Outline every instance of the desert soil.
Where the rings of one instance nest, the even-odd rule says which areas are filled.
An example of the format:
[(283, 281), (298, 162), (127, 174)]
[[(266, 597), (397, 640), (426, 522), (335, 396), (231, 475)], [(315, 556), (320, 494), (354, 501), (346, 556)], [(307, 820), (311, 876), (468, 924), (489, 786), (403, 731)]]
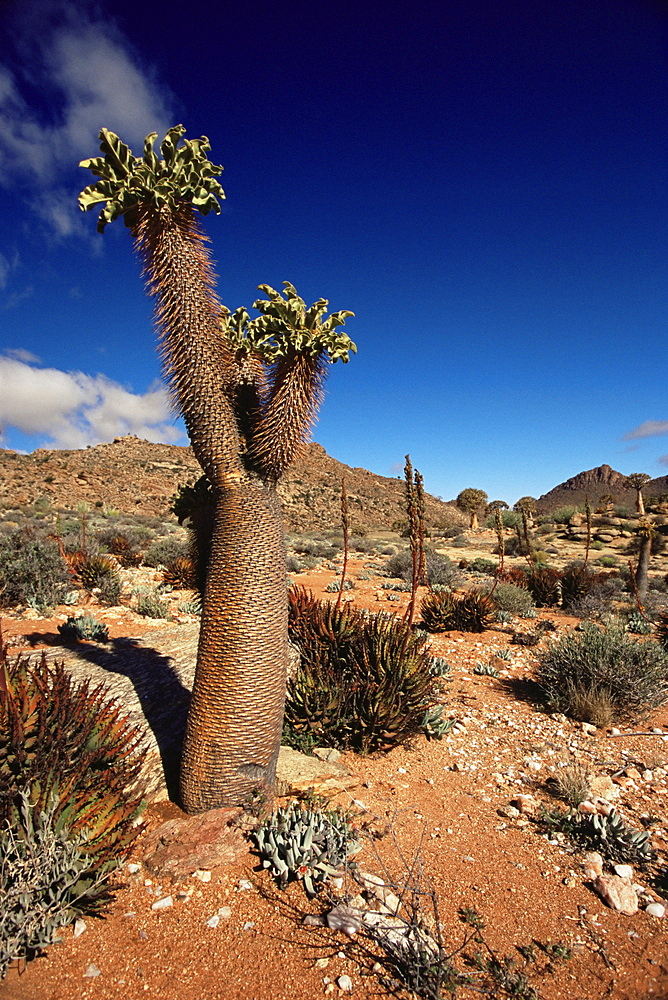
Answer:
[[(668, 997), (668, 919), (652, 916), (641, 909), (650, 898), (663, 898), (648, 873), (636, 871), (635, 879), (650, 891), (637, 914), (628, 917), (605, 906), (582, 871), (581, 856), (562, 842), (550, 841), (530, 816), (506, 808), (520, 792), (555, 807), (545, 782), (565, 764), (580, 761), (593, 776), (614, 776), (618, 807), (629, 823), (641, 829), (643, 817), (657, 817), (652, 840), (663, 866), (667, 861), (668, 737), (633, 735), (656, 727), (668, 734), (668, 711), (664, 708), (638, 728), (620, 726), (623, 736), (614, 738), (609, 730), (585, 731), (581, 724), (539, 712), (532, 701), (531, 679), (536, 649), (510, 645), (510, 634), (500, 625), (480, 635), (452, 632), (432, 637), (433, 653), (445, 657), (454, 669), (443, 696), (446, 714), (462, 724), (441, 741), (415, 740), (412, 746), (365, 758), (344, 754), (341, 761), (360, 779), (357, 786), (333, 801), (356, 811), (358, 822), (374, 833), (357, 859), (362, 867), (400, 882), (407, 866), (420, 856), (424, 886), (433, 888), (445, 940), (454, 952), (465, 936), (458, 909), (472, 906), (485, 918), (487, 943), (500, 955), (512, 955), (523, 968), (519, 946), (535, 944), (541, 975), (533, 982), (543, 1000), (611, 997), (615, 1000)], [(104, 919), (85, 919), (86, 929), (76, 938), (72, 926), (63, 930), (61, 940), (23, 970), (11, 969), (0, 987), (0, 1000), (137, 1000), (146, 996), (170, 1000), (237, 1000), (307, 1000), (331, 994), (367, 998), (392, 995), (371, 967), (380, 958), (355, 937), (302, 923), (305, 915), (325, 912), (326, 901), (309, 900), (298, 883), (281, 892), (250, 849), (234, 862), (214, 869), (208, 882), (189, 876), (175, 883), (142, 867), (145, 837), (168, 817), (182, 815), (175, 804), (165, 801), (151, 804), (145, 813), (146, 831), (136, 843), (132, 861), (141, 867), (121, 870), (122, 886)], [(55, 621), (7, 615), (2, 620), (5, 636), (16, 650), (58, 643), (56, 624), (73, 611), (62, 607)], [(127, 609), (89, 608), (115, 635), (149, 636), (155, 626)], [(402, 612), (408, 596), (391, 603), (373, 578), (346, 595), (361, 607)], [(513, 658), (498, 678), (476, 675), (473, 668), (508, 646)], [(294, 580), (322, 594), (334, 571), (295, 575)], [(571, 949), (571, 959), (550, 963), (540, 945), (563, 943)], [(578, 623), (556, 611), (540, 612), (538, 617), (553, 620), (560, 634)], [(352, 558), (351, 575), (356, 578), (369, 556)], [(151, 905), (169, 894), (174, 905), (154, 910)], [(214, 928), (206, 923), (223, 907), (229, 908)], [(526, 632), (532, 623), (519, 621), (517, 626)]]

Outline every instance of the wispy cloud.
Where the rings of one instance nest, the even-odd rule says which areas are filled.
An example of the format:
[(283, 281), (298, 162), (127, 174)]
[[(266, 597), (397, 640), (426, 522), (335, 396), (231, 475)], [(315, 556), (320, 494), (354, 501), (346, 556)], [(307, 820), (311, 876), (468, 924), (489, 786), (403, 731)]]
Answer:
[[(9, 186), (22, 182), (36, 194), (34, 205), (55, 234), (66, 237), (79, 230), (80, 221), (71, 191), (65, 187), (65, 177), (81, 158), (98, 153), (97, 135), (103, 126), (119, 133), (126, 140), (137, 146), (149, 131), (163, 132), (173, 123), (170, 111), (171, 96), (136, 59), (128, 43), (108, 17), (103, 22), (87, 0), (46, 0), (49, 16), (36, 25), (28, 6), (24, 18), (18, 17), (15, 30), (17, 51), (25, 57), (13, 69), (0, 64), (0, 185)], [(49, 103), (30, 103), (26, 94), (49, 94)], [(48, 202), (42, 195), (49, 190)]]
[(57, 448), (79, 448), (113, 439), (117, 435), (134, 434), (152, 442), (186, 443), (183, 434), (174, 424), (167, 391), (158, 383), (143, 394), (134, 394), (103, 375), (90, 376), (80, 372), (67, 372), (52, 368), (37, 367), (27, 363), (21, 351), (14, 351), (12, 356), (0, 357), (0, 441), (10, 427), (39, 438), (38, 446)]
[(624, 435), (623, 440), (631, 440), (648, 437), (668, 434), (668, 420), (661, 421), (653, 420), (648, 420)]

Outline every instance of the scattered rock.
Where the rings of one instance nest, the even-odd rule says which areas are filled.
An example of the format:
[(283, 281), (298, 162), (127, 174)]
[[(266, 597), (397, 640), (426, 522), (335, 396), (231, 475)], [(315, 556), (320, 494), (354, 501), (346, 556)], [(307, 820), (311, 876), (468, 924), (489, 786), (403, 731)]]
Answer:
[(622, 864), (614, 864), (613, 867), (615, 874), (621, 878), (631, 881), (634, 874), (632, 865)]
[(101, 970), (95, 965), (91, 962), (83, 974), (85, 978), (95, 978), (101, 975)]
[(517, 809), (522, 813), (528, 815), (534, 814), (538, 808), (538, 801), (531, 795), (523, 794), (517, 796), (511, 800), (511, 805)]
[(360, 783), (360, 779), (341, 764), (332, 759), (324, 760), (302, 754), (288, 747), (281, 747), (278, 759), (276, 773), (276, 787), (278, 796), (299, 795), (311, 791), (313, 794), (330, 798), (342, 791), (354, 787)]
[(611, 908), (625, 915), (634, 915), (638, 910), (638, 901), (636, 893), (628, 880), (615, 875), (599, 875), (593, 883), (594, 888), (605, 903)]
[(243, 813), (241, 807), (215, 809), (193, 816), (169, 820), (162, 824), (146, 838), (144, 863), (152, 872), (175, 879), (199, 872), (198, 878), (202, 879), (202, 871), (224, 864), (234, 863), (247, 853), (248, 848), (243, 833), (235, 824)]
[(645, 912), (653, 916), (660, 918), (664, 918), (666, 915), (666, 908), (662, 903), (653, 902), (645, 907)]
[(326, 924), (330, 929), (339, 930), (351, 938), (361, 929), (363, 917), (359, 910), (349, 906), (342, 904), (335, 907), (326, 915), (325, 920)]
[(79, 918), (75, 921), (73, 931), (73, 935), (75, 939), (82, 935), (87, 928), (87, 925), (83, 919)]
[(620, 794), (619, 788), (608, 775), (593, 775), (588, 777), (588, 783), (590, 794), (592, 798), (599, 798), (607, 800), (614, 800), (618, 799)]
[(342, 992), (352, 992), (353, 988), (353, 984), (351, 978), (345, 974), (338, 977), (336, 981), (337, 985)]
[(590, 871), (594, 873), (592, 876), (585, 876), (594, 878), (603, 874), (603, 866), (604, 860), (602, 856), (599, 852), (588, 852), (583, 856), (582, 865), (585, 870), (585, 872)]
[(151, 910), (156, 911), (163, 910), (172, 907), (174, 904), (173, 896), (169, 895), (158, 900), (151, 905)]

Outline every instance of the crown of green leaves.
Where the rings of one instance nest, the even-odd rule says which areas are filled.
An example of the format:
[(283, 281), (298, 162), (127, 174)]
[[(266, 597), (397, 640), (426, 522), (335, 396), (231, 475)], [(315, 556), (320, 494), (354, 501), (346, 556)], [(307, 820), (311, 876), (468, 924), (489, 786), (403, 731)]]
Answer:
[(157, 133), (151, 133), (145, 139), (143, 157), (136, 157), (115, 133), (103, 128), (99, 134), (103, 156), (82, 160), (79, 165), (101, 179), (84, 189), (79, 196), (79, 206), (83, 212), (103, 203), (97, 226), (98, 232), (103, 232), (107, 224), (122, 216), (127, 226), (132, 227), (136, 218), (136, 210), (140, 204), (153, 204), (156, 208), (167, 207), (175, 210), (185, 202), (194, 205), (203, 216), (212, 211), (220, 213), (219, 199), (225, 198), (224, 190), (216, 179), (224, 167), (211, 163), (206, 156), (211, 147), (207, 138), (184, 140), (182, 145), (178, 145), (187, 130), (181, 125), (170, 128), (160, 146), (161, 160), (154, 151)]

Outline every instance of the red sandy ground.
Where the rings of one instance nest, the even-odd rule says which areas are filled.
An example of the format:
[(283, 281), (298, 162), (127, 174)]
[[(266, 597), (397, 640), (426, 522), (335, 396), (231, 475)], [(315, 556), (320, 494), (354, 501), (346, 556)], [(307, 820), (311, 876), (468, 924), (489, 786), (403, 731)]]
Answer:
[[(581, 760), (595, 774), (611, 774), (627, 763), (642, 772), (668, 766), (668, 743), (657, 737), (626, 736), (612, 740), (608, 730), (587, 735), (577, 723), (554, 721), (514, 695), (506, 681), (530, 677), (536, 651), (514, 646), (507, 677), (474, 676), (473, 666), (509, 644), (509, 635), (497, 629), (478, 635), (451, 633), (433, 637), (433, 651), (450, 661), (454, 671), (445, 696), (446, 713), (466, 721), (466, 731), (433, 743), (421, 738), (390, 753), (362, 759), (346, 753), (341, 760), (360, 777), (355, 803), (345, 794), (336, 801), (355, 808), (376, 832), (392, 827), (392, 833), (371, 841), (357, 860), (367, 869), (382, 873), (384, 866), (400, 880), (404, 862), (421, 854), (425, 881), (435, 890), (444, 939), (455, 951), (465, 931), (457, 915), (460, 906), (474, 906), (485, 919), (487, 941), (500, 955), (511, 954), (523, 965), (517, 945), (564, 941), (573, 951), (572, 957), (534, 981), (542, 1000), (582, 1000), (603, 997), (625, 1000), (668, 997), (668, 921), (641, 912), (629, 918), (607, 908), (584, 880), (577, 855), (541, 837), (534, 824), (505, 818), (498, 813), (518, 792), (530, 792), (554, 807), (543, 781), (561, 761)], [(353, 997), (368, 998), (391, 995), (371, 970), (375, 957), (339, 932), (303, 926), (304, 914), (322, 912), (323, 903), (308, 900), (298, 883), (281, 892), (250, 852), (236, 864), (215, 868), (208, 884), (189, 877), (174, 885), (141, 869), (137, 874), (122, 873), (123, 885), (105, 919), (86, 919), (87, 930), (75, 940), (72, 928), (63, 929), (62, 939), (21, 973), (12, 968), (0, 988), (0, 1000), (137, 1000), (146, 996), (163, 1000), (307, 1000), (341, 992), (336, 980), (344, 973), (351, 978)], [(639, 828), (639, 816), (651, 814), (661, 817), (654, 840), (666, 864), (666, 778), (659, 773), (623, 788), (620, 809), (631, 824)], [(408, 597), (389, 604), (375, 582), (358, 583), (351, 596), (359, 607), (402, 611)], [(4, 618), (5, 638), (56, 630), (54, 621)], [(136, 615), (114, 609), (112, 635), (139, 634), (142, 627)], [(145, 818), (149, 829), (181, 811), (170, 802), (148, 808)], [(334, 572), (295, 576), (319, 595)], [(222, 906), (230, 906), (231, 916), (212, 929), (205, 923)], [(539, 615), (553, 620), (561, 632), (577, 622), (552, 611)], [(150, 904), (169, 893), (175, 898), (172, 908), (153, 912)], [(640, 728), (668, 727), (665, 708)], [(361, 557), (350, 565), (354, 577), (362, 568)], [(100, 971), (94, 978), (84, 976), (91, 964)], [(105, 609), (94, 607), (94, 614), (103, 621)], [(548, 961), (541, 951), (538, 966), (543, 969)], [(253, 888), (240, 888), (240, 880), (249, 880)], [(141, 859), (142, 837), (134, 854)]]

